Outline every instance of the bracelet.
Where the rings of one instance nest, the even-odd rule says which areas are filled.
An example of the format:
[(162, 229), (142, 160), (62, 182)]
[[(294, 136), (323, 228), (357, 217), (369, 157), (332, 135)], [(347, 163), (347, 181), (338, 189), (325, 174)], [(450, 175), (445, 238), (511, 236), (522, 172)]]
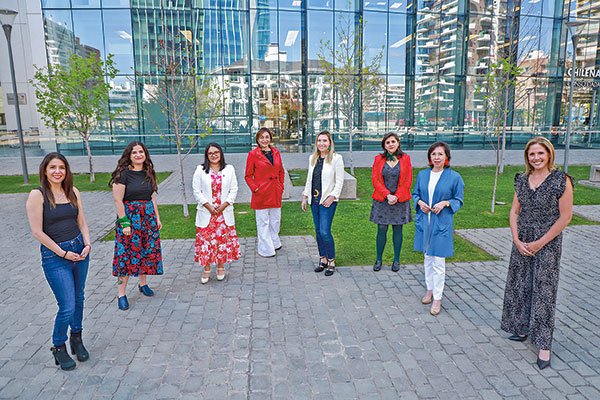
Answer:
[(121, 218), (118, 218), (117, 221), (121, 227), (121, 228), (125, 229), (123, 228), (131, 227), (131, 222), (127, 216), (126, 215)]
[(67, 254), (68, 254), (68, 250), (67, 249), (62, 257), (63, 259), (66, 258)]

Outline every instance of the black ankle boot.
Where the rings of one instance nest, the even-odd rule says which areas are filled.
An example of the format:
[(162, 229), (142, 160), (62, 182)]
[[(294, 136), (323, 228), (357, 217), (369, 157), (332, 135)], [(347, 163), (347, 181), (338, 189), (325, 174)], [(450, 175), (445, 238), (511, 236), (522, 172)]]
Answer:
[(67, 345), (63, 344), (59, 346), (55, 346), (51, 348), (55, 361), (55, 365), (60, 365), (60, 368), (65, 371), (72, 370), (76, 367), (75, 361), (71, 358), (67, 352), (66, 346)]
[(89, 360), (89, 353), (83, 344), (81, 336), (81, 332), (71, 332), (70, 337), (70, 345), (72, 354), (77, 356), (78, 361), (83, 362)]

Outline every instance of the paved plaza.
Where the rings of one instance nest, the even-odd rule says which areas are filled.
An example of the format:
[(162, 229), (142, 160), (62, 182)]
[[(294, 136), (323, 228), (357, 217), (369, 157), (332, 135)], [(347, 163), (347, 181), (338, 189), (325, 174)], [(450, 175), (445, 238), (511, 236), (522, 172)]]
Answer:
[[(570, 226), (565, 233), (552, 367), (541, 371), (535, 365), (536, 351), (530, 343), (510, 342), (499, 328), (510, 241), (509, 228), (459, 231), (461, 235), (499, 258), (496, 262), (448, 263), (442, 314), (434, 318), (419, 300), (424, 291), (422, 265), (404, 265), (397, 275), (387, 268), (375, 274), (370, 266), (340, 267), (331, 278), (313, 272), (317, 244), (311, 236), (283, 237), (283, 248), (274, 259), (256, 256), (254, 238), (241, 239), (242, 258), (231, 265), (226, 280), (218, 283), (213, 276), (208, 285), (200, 285), (201, 269), (193, 263), (193, 240), (163, 240), (165, 274), (148, 280), (157, 295), (148, 299), (135, 290), (136, 278), (131, 280), (128, 296), (131, 307), (127, 312), (117, 310), (115, 280), (111, 275), (113, 243), (98, 241), (115, 220), (111, 194), (107, 191), (82, 194), (94, 242), (86, 292), (84, 339), (92, 358), (68, 373), (55, 366), (49, 349), (52, 323), (56, 310), (55, 301), (41, 270), (38, 246), (31, 236), (24, 211), (25, 194), (0, 195), (3, 227), (0, 231), (0, 269), (5, 272), (0, 285), (2, 300), (0, 315), (0, 398), (41, 399), (272, 399), (600, 399), (600, 296), (596, 295), (600, 274), (597, 261), (600, 225)], [(600, 206), (575, 207), (577, 213), (600, 222)]]

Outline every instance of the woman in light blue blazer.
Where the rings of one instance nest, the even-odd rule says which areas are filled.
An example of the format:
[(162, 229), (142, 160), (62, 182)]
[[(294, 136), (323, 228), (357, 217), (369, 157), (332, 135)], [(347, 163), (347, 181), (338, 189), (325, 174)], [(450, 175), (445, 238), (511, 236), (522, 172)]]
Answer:
[(421, 300), (423, 304), (432, 304), (430, 311), (431, 315), (437, 315), (441, 310), (441, 303), (445, 280), (445, 258), (453, 256), (454, 252), (453, 231), (453, 215), (463, 206), (464, 190), (464, 183), (459, 173), (450, 168), (449, 163), (451, 157), (449, 146), (443, 142), (437, 142), (430, 146), (428, 153), (429, 168), (419, 172), (412, 195), (416, 210), (414, 249), (424, 253), (424, 266), (427, 291)]

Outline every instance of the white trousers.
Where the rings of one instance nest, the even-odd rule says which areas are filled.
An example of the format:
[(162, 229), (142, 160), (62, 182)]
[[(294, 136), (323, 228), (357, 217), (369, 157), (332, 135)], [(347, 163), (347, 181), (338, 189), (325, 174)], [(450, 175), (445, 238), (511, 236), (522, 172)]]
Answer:
[(275, 255), (275, 249), (281, 246), (279, 235), (281, 219), (281, 208), (270, 208), (266, 209), (256, 210), (257, 240), (257, 250), (258, 254), (264, 257), (269, 257)]
[(430, 256), (425, 254), (424, 259), (424, 264), (425, 278), (427, 289), (433, 291), (433, 300), (441, 300), (444, 288), (445, 280), (445, 258), (443, 257)]

